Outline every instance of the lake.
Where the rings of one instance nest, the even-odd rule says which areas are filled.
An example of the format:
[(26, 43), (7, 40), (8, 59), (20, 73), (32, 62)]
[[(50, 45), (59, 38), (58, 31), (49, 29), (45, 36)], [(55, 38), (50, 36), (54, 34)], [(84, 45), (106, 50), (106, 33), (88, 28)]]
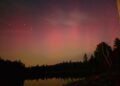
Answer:
[(70, 82), (75, 81), (75, 78), (74, 80), (72, 79), (58, 79), (52, 78), (54, 79), (50, 79), (42, 80), (43, 79), (35, 80), (25, 80), (24, 82), (24, 86), (62, 86)]
[(18, 79), (14, 79), (10, 78), (12, 79), (0, 79), (0, 86), (62, 86), (74, 81), (79, 80), (77, 79), (58, 79), (54, 78), (50, 79), (46, 79), (42, 80), (44, 79), (40, 79), (36, 80), (38, 79), (34, 80), (26, 80)]

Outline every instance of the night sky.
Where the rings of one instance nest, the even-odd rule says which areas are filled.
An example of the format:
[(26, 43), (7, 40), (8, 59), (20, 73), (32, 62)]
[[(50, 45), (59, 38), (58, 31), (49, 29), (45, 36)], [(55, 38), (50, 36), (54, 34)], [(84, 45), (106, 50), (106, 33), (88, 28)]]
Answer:
[[(65, 61), (69, 61), (70, 60), (74, 61), (78, 61), (82, 60), (82, 55), (83, 57), (84, 53), (91, 54), (95, 49), (97, 44), (101, 42), (102, 41), (104, 41), (111, 45), (113, 44), (113, 40), (117, 37), (120, 37), (119, 13), (118, 10), (120, 10), (120, 6), (117, 2), (116, 0), (0, 0), (0, 55), (3, 59), (16, 60), (20, 60), (27, 65), (35, 65), (40, 64), (38, 65), (47, 64), (53, 64)], [(120, 0), (117, 1), (120, 2)]]

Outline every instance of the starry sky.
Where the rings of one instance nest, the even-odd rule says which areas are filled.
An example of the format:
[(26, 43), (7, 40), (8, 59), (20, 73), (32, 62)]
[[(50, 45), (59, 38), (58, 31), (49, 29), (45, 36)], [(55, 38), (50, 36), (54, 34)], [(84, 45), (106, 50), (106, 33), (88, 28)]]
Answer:
[(35, 65), (40, 64), (38, 65), (47, 64), (53, 64), (65, 61), (69, 61), (70, 60), (74, 61), (78, 61), (82, 60), (84, 54), (87, 53), (88, 55), (92, 53), (95, 49), (97, 44), (101, 42), (102, 41), (104, 41), (111, 45), (113, 44), (113, 40), (117, 37), (120, 37), (119, 13), (120, 7), (120, 0), (0, 0), (0, 56), (5, 59), (14, 60), (20, 60), (28, 66), (33, 65)]

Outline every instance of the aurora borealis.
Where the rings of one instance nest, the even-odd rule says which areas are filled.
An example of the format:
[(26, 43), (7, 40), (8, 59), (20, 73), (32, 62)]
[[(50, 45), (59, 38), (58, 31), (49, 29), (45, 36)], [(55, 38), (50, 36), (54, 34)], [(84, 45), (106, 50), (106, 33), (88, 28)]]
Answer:
[(16, 60), (20, 60), (27, 65), (48, 64), (54, 64), (60, 62), (72, 60), (75, 61), (82, 60), (82, 55), (83, 57), (84, 53), (90, 54), (94, 51), (96, 46), (99, 42), (104, 41), (111, 45), (112, 45), (113, 41), (116, 37), (120, 37), (120, 30), (118, 9), (119, 5), (117, 7), (117, 1), (115, 0), (1, 0), (0, 3), (0, 56), (5, 59)]

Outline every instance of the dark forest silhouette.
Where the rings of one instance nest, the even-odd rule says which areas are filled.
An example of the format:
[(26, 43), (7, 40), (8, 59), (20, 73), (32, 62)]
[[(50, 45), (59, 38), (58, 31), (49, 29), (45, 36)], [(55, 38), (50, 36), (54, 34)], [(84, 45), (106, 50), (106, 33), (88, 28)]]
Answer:
[(70, 62), (72, 61), (60, 63), (53, 65), (45, 65), (39, 66), (25, 67), (25, 66), (22, 62), (18, 61), (12, 61), (0, 59), (0, 78), (3, 79), (11, 79), (12, 76), (12, 79), (24, 80), (27, 79), (39, 79), (56, 78), (84, 78), (99, 75), (104, 74), (108, 75), (112, 73), (112, 74), (116, 74), (118, 77), (120, 70), (120, 39), (118, 38), (116, 38), (114, 42), (114, 45), (113, 50), (107, 43), (103, 42), (99, 43), (96, 48), (93, 54), (89, 57), (88, 57), (86, 53), (83, 58), (83, 61), (75, 62)]

